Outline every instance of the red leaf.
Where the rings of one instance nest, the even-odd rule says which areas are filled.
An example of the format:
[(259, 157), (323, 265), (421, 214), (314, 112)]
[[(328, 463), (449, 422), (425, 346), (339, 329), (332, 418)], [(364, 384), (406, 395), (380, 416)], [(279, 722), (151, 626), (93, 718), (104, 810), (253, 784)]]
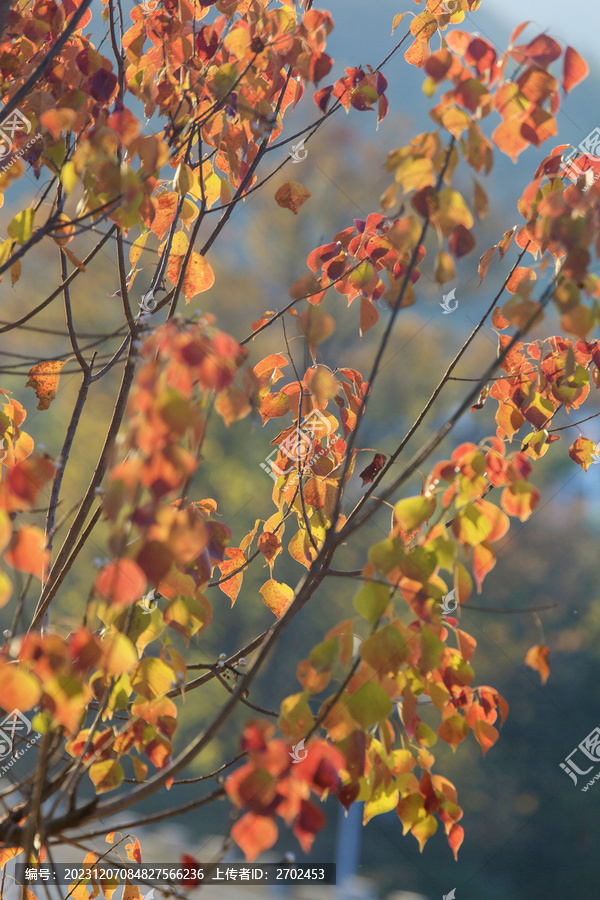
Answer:
[(326, 818), (320, 808), (310, 801), (302, 799), (301, 804), (300, 813), (294, 822), (293, 831), (295, 835), (298, 839), (304, 852), (308, 853), (312, 845), (317, 832), (323, 828), (326, 822)]
[(368, 483), (372, 483), (376, 474), (382, 469), (386, 461), (386, 456), (380, 453), (376, 453), (372, 461), (359, 475), (362, 479), (362, 485), (363, 487)]
[(545, 34), (541, 34), (536, 37), (527, 45), (523, 49), (529, 59), (541, 66), (547, 65), (560, 57), (562, 51), (560, 45), (554, 40)]
[(329, 102), (334, 89), (334, 85), (330, 85), (315, 92), (313, 99), (323, 114), (326, 113)]
[[(185, 868), (189, 868), (198, 869), (198, 863), (194, 857), (184, 853), (181, 858), (181, 866)], [(182, 886), (190, 888), (196, 887), (201, 884), (200, 880), (195, 877), (191, 877), (181, 881)]]

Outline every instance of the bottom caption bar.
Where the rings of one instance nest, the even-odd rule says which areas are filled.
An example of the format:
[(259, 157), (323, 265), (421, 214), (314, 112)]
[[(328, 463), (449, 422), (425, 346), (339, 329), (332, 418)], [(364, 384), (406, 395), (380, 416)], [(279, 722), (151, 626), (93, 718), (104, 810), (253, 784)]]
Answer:
[(285, 865), (266, 863), (259, 866), (200, 864), (192, 866), (177, 866), (169, 863), (148, 865), (136, 864), (113, 865), (104, 863), (88, 866), (77, 864), (56, 864), (52, 866), (28, 866), (20, 862), (16, 865), (15, 878), (17, 883), (30, 885), (36, 883), (69, 886), (75, 882), (106, 881), (117, 884), (127, 881), (131, 884), (146, 886), (168, 884), (187, 886), (224, 883), (279, 885), (302, 883), (336, 884), (336, 865), (332, 863), (322, 864), (301, 864)]

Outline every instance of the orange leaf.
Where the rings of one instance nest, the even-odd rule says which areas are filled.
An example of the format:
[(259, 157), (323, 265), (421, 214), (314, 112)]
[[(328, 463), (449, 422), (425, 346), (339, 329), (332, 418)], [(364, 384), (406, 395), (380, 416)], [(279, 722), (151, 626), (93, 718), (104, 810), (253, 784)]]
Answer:
[(521, 130), (521, 123), (518, 118), (514, 117), (501, 123), (494, 131), (492, 135), (492, 139), (501, 151), (511, 158), (513, 162), (517, 163), (518, 155), (527, 148), (529, 143), (522, 135)]
[(45, 573), (50, 561), (50, 555), (46, 547), (46, 540), (44, 532), (36, 526), (24, 526), (15, 533), (5, 555), (6, 561), (14, 568), (35, 576), (41, 580)]
[[(221, 572), (221, 576), (225, 577), (246, 564), (247, 560), (243, 552), (237, 548), (227, 548), (226, 553), (227, 559), (222, 561), (218, 564)], [(229, 597), (233, 606), (236, 600), (243, 581), (243, 571), (241, 571), (219, 585), (220, 589)]]
[(533, 645), (528, 651), (525, 658), (525, 663), (540, 674), (542, 684), (546, 684), (548, 678), (550, 674), (550, 669), (548, 661), (549, 647), (542, 645)]
[(562, 86), (565, 94), (586, 78), (589, 73), (589, 67), (583, 58), (572, 48), (572, 47), (567, 46), (565, 53), (563, 64), (563, 69)]
[(16, 708), (22, 712), (29, 710), (38, 703), (42, 693), (40, 682), (30, 674), (12, 664), (4, 664), (0, 668), (0, 707), (4, 710), (11, 711)]
[[(182, 287), (186, 302), (198, 294), (207, 291), (213, 286), (215, 278), (212, 268), (205, 258), (193, 250), (186, 266)], [(167, 269), (167, 274), (172, 284), (176, 285), (188, 251), (189, 241), (183, 232), (177, 232), (174, 236)]]
[(15, 857), (22, 852), (23, 848), (4, 848), (0, 850), (0, 870), (3, 870), (6, 863)]
[(136, 837), (132, 836), (132, 842), (126, 845), (126, 850), (128, 858), (138, 863), (141, 863), (141, 847), (139, 841)]
[(42, 113), (40, 117), (40, 122), (51, 134), (54, 140), (58, 140), (62, 132), (71, 130), (77, 118), (77, 114), (73, 109), (63, 108), (57, 109), (49, 109)]
[(278, 836), (277, 824), (270, 818), (249, 812), (239, 819), (233, 826), (230, 834), (245, 854), (246, 861), (251, 862), (263, 852), (274, 845)]
[(154, 201), (158, 203), (158, 208), (155, 213), (151, 226), (152, 231), (156, 234), (160, 241), (162, 240), (172, 223), (175, 216), (179, 199), (176, 193), (165, 192), (157, 196)]
[(487, 250), (486, 250), (480, 258), (478, 272), (480, 280), (480, 284), (484, 280), (495, 253), (497, 245), (495, 245)]
[(298, 318), (298, 328), (304, 334), (311, 352), (314, 357), (314, 351), (317, 345), (328, 338), (332, 334), (335, 329), (335, 320), (320, 307), (308, 306), (307, 310)]
[(487, 541), (483, 541), (473, 548), (473, 573), (477, 586), (477, 593), (481, 593), (482, 584), (485, 577), (496, 565), (496, 559), (494, 551)]
[(464, 838), (464, 829), (458, 824), (454, 823), (451, 827), (448, 836), (448, 842), (453, 852), (453, 853), (456, 862), (457, 860), (457, 855)]
[(258, 541), (258, 548), (267, 561), (272, 566), (273, 562), (276, 557), (281, 551), (281, 542), (276, 534), (269, 532), (263, 532)]
[(360, 338), (378, 321), (379, 316), (378, 312), (371, 299), (367, 297), (361, 297), (360, 318)]
[(498, 730), (492, 725), (483, 719), (476, 717), (473, 727), (474, 736), (480, 745), (484, 756), (497, 740), (499, 736)]
[(599, 453), (598, 445), (592, 441), (580, 435), (569, 449), (569, 457), (587, 472), (587, 470)]
[(440, 738), (451, 745), (454, 752), (459, 743), (465, 739), (469, 731), (469, 727), (465, 719), (461, 716), (457, 714), (449, 717), (443, 721), (437, 729), (437, 733)]
[(528, 519), (539, 500), (539, 493), (537, 489), (524, 480), (519, 480), (504, 489), (501, 496), (501, 504), (506, 513), (513, 516), (518, 516), (520, 521), (524, 522)]
[(289, 181), (280, 186), (275, 194), (275, 200), (279, 206), (291, 210), (296, 216), (301, 206), (311, 196), (311, 192), (295, 181)]
[(508, 320), (504, 316), (500, 308), (496, 307), (492, 314), (492, 325), (497, 329), (501, 330), (507, 327), (509, 324)]
[(28, 373), (30, 377), (25, 386), (32, 386), (39, 402), (37, 408), (39, 410), (45, 410), (49, 408), (50, 404), (56, 395), (59, 381), (60, 373), (66, 361), (49, 361), (40, 363), (30, 368)]
[(146, 576), (136, 562), (127, 558), (123, 558), (111, 563), (100, 571), (95, 582), (95, 589), (101, 596), (119, 606), (128, 606), (141, 598), (146, 587)]

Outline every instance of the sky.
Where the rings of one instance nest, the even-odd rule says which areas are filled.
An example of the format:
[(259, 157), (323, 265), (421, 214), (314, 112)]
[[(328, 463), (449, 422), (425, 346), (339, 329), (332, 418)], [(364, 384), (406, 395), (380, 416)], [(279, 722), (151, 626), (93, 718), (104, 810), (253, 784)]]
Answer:
[[(511, 31), (521, 22), (528, 20), (538, 24), (540, 32), (545, 30), (559, 42), (564, 41), (591, 59), (595, 57), (596, 65), (600, 64), (600, 4), (595, 0), (572, 0), (568, 3), (563, 0), (483, 0), (479, 9), (464, 23), (467, 30), (478, 29), (483, 37), (503, 47), (507, 44)], [(424, 7), (423, 3), (418, 5), (406, 0), (330, 0), (317, 4), (331, 11), (332, 15), (340, 20), (346, 17), (349, 10), (356, 12), (357, 20), (364, 22), (366, 16), (378, 20), (381, 14), (391, 20), (396, 13), (410, 10), (418, 14)], [(367, 44), (372, 31), (367, 28), (360, 28), (360, 36)]]

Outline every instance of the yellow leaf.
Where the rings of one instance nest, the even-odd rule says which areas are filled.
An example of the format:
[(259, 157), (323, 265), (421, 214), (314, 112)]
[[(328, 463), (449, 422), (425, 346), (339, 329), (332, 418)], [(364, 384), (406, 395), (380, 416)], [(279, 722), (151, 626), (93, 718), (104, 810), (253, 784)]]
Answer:
[(89, 767), (89, 775), (96, 789), (97, 794), (118, 788), (124, 780), (124, 772), (119, 762), (110, 759), (94, 763)]
[(143, 232), (134, 242), (130, 249), (129, 258), (132, 269), (136, 266), (140, 258), (145, 247), (149, 232)]
[[(210, 289), (214, 283), (214, 273), (210, 265), (203, 256), (193, 250), (186, 266), (182, 287), (186, 302), (198, 294)], [(167, 267), (167, 274), (172, 284), (176, 285), (187, 254), (189, 244), (186, 236), (181, 232), (177, 232), (174, 237)]]
[(260, 589), (265, 605), (270, 608), (279, 619), (290, 605), (294, 596), (294, 590), (286, 584), (279, 583), (273, 579), (269, 579)]
[(40, 363), (30, 368), (28, 373), (30, 377), (26, 384), (34, 389), (38, 402), (37, 410), (47, 410), (56, 395), (59, 381), (60, 373), (67, 360), (63, 361), (58, 360), (56, 361), (49, 361)]

